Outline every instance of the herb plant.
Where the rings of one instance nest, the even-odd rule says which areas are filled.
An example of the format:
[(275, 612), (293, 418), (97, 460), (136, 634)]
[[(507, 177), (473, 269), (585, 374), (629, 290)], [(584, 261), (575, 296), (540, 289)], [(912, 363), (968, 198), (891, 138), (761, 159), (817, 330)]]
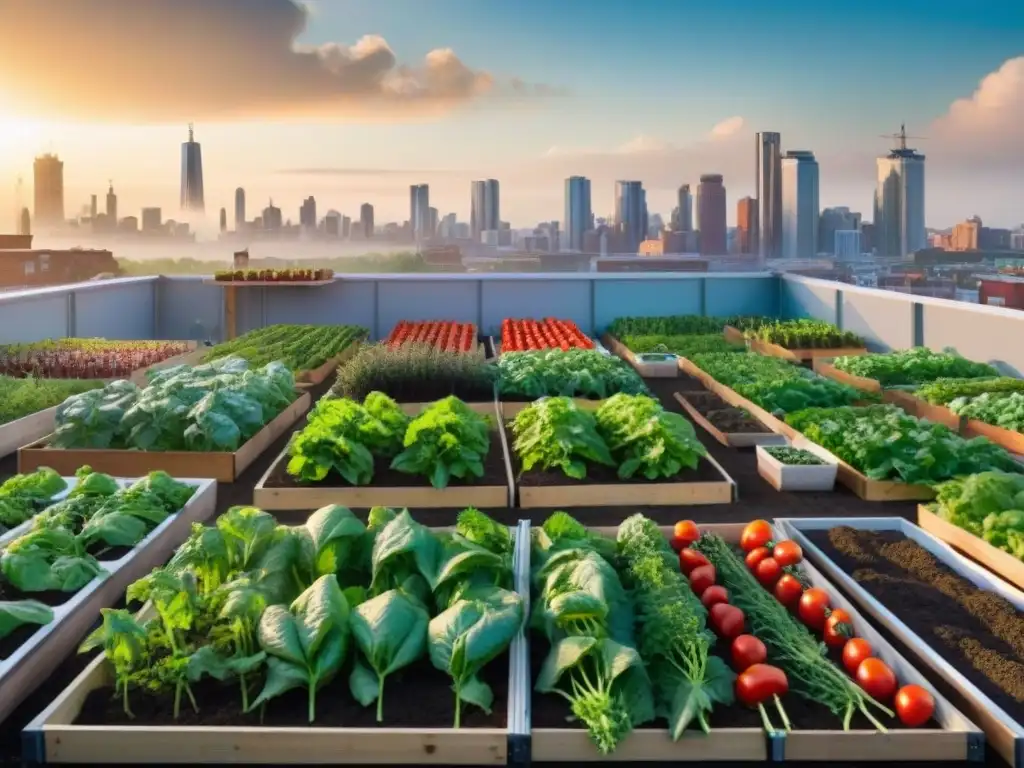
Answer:
[(605, 442), (614, 460), (619, 463), (618, 472), (619, 478), (628, 479), (638, 474), (649, 480), (674, 477), (684, 469), (696, 469), (700, 458), (707, 455), (707, 451), (697, 437), (691, 423), (679, 414), (666, 411), (656, 399), (642, 395), (617, 394), (605, 401), (596, 412), (597, 432)]
[(617, 393), (640, 394), (648, 391), (642, 379), (633, 368), (619, 358), (595, 350), (573, 349), (566, 351), (556, 349), (544, 351), (503, 353), (498, 360), (499, 379), (498, 384), (499, 394), (530, 400), (547, 396), (556, 396), (603, 399)]
[(30, 377), (20, 378), (0, 375), (0, 426), (47, 409), (58, 406), (71, 396), (103, 387), (102, 379), (50, 379)]
[(511, 426), (515, 438), (513, 447), (522, 465), (523, 473), (535, 468), (543, 470), (560, 469), (569, 477), (580, 480), (586, 477), (587, 461), (611, 466), (615, 463), (607, 446), (597, 430), (597, 422), (593, 414), (581, 408), (568, 397), (546, 397), (521, 410)]
[(772, 446), (762, 448), (766, 453), (785, 465), (800, 466), (812, 466), (825, 464), (824, 462), (815, 455), (809, 451), (785, 446)]
[(949, 409), (954, 413), (966, 418), (976, 420), (1016, 432), (1024, 432), (1024, 390), (998, 393), (984, 393), (975, 397), (960, 397), (948, 403)]
[(747, 351), (744, 346), (728, 342), (721, 333), (709, 334), (679, 335), (627, 335), (620, 340), (632, 353), (641, 354), (651, 352), (671, 353), (683, 357), (688, 358), (695, 354), (712, 352), (719, 353), (729, 352), (740, 353)]
[(995, 471), (988, 471), (951, 480), (936, 486), (936, 503), (931, 507), (941, 518), (981, 538), (990, 544), (1024, 561), (1024, 475)]
[(53, 620), (54, 616), (52, 608), (36, 600), (19, 600), (17, 601), (0, 601), (0, 639), (4, 638), (20, 627), (26, 625), (47, 625)]
[(805, 318), (791, 320), (777, 320), (767, 321), (745, 331), (746, 337), (778, 345), (788, 349), (830, 349), (855, 347), (864, 348), (864, 340), (851, 332), (841, 330), (831, 323)]
[(916, 347), (911, 349), (878, 354), (838, 357), (832, 362), (836, 368), (852, 375), (876, 380), (883, 386), (919, 384), (942, 378), (963, 378), (968, 379), (997, 377), (999, 372), (989, 365), (968, 360), (952, 352), (937, 353), (925, 347)]
[(681, 315), (658, 317), (622, 317), (614, 320), (607, 331), (620, 340), (629, 335), (655, 335), (670, 336), (700, 334), (714, 334), (721, 335), (723, 328), (728, 325), (743, 330), (760, 325), (765, 322), (764, 318), (748, 316), (718, 317), (710, 317), (698, 315)]
[(485, 461), (491, 446), (490, 424), (487, 418), (478, 414), (457, 398), (449, 397), (430, 405), (417, 417), (413, 419), (406, 430), (403, 444), (404, 449), (391, 463), (392, 468), (405, 473), (422, 475), (428, 478), (433, 488), (444, 489), (453, 477), (462, 480), (483, 477)]
[(915, 392), (917, 396), (933, 404), (945, 405), (961, 397), (973, 397), (987, 393), (997, 393), (1024, 392), (1024, 380), (1010, 377), (998, 377), (979, 379), (939, 379), (919, 387)]
[(279, 361), (297, 374), (315, 369), (344, 352), (350, 345), (360, 343), (369, 334), (366, 328), (349, 325), (290, 325), (278, 324), (257, 329), (229, 341), (214, 346), (203, 358), (203, 362), (209, 362), (229, 356), (241, 357), (254, 367), (261, 366), (274, 361)]
[(56, 496), (66, 490), (67, 484), (57, 472), (48, 468), (41, 468), (33, 472), (16, 475), (4, 481), (0, 488), (0, 534), (7, 528), (17, 527), (40, 511)]

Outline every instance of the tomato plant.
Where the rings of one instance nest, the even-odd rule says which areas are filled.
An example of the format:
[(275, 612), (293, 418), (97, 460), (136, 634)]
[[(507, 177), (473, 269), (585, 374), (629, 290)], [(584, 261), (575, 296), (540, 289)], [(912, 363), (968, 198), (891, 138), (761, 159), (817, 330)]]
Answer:
[(688, 576), (697, 568), (709, 565), (709, 562), (703, 554), (692, 549), (687, 548), (680, 550), (679, 554), (680, 570)]
[(853, 635), (852, 619), (844, 609), (834, 609), (829, 614), (826, 619), (823, 631), (823, 639), (827, 646), (835, 648), (844, 647), (846, 643)]
[(758, 547), (748, 552), (745, 558), (745, 562), (747, 566), (751, 571), (755, 571), (758, 564), (763, 560), (771, 556), (771, 551), (768, 547)]
[(782, 573), (779, 563), (773, 557), (766, 557), (759, 562), (754, 570), (754, 575), (762, 585), (768, 589), (772, 589)]
[(925, 689), (916, 685), (906, 685), (899, 689), (895, 698), (895, 709), (902, 723), (909, 727), (920, 727), (930, 720), (934, 712), (935, 704), (933, 696)]
[(684, 520), (676, 523), (673, 530), (672, 544), (674, 548), (681, 549), (687, 547), (698, 539), (700, 535), (699, 527), (691, 520)]
[(472, 323), (462, 323), (447, 321), (412, 322), (403, 320), (394, 327), (384, 343), (393, 348), (415, 343), (428, 345), (444, 351), (455, 352), (470, 352), (476, 349), (477, 341), (477, 327)]
[(739, 673), (754, 665), (764, 663), (767, 658), (767, 649), (763, 642), (753, 635), (743, 634), (734, 638), (731, 647), (731, 656), (734, 667)]
[(764, 520), (755, 520), (748, 524), (744, 529), (741, 535), (740, 546), (743, 551), (748, 553), (752, 550), (767, 545), (771, 539), (772, 530), (770, 524)]
[(862, 689), (879, 702), (884, 702), (891, 699), (897, 688), (896, 677), (890, 668), (882, 661), (875, 657), (869, 657), (860, 663), (855, 678)]
[(689, 575), (691, 589), (697, 596), (701, 596), (705, 590), (715, 584), (717, 574), (714, 566), (709, 564), (693, 569)]
[(776, 543), (772, 555), (781, 567), (793, 566), (801, 562), (803, 556), (801, 547), (795, 542), (791, 540), (786, 540)]
[(860, 665), (864, 660), (871, 657), (873, 653), (873, 649), (869, 642), (861, 638), (853, 638), (848, 639), (843, 648), (842, 654), (842, 658), (844, 666), (851, 676), (855, 676)]
[(712, 585), (703, 591), (701, 595), (701, 602), (707, 608), (719, 603), (728, 603), (728, 593), (726, 589), (719, 585)]
[(716, 634), (725, 639), (733, 639), (744, 633), (745, 624), (745, 616), (742, 610), (726, 603), (716, 603), (710, 607), (709, 612), (710, 623)]
[(737, 679), (736, 686), (737, 699), (749, 706), (758, 706), (771, 697), (784, 695), (789, 689), (788, 680), (784, 672), (779, 668), (765, 664), (754, 664), (746, 669)]
[(827, 593), (819, 588), (812, 587), (804, 592), (799, 601), (798, 613), (802, 621), (811, 628), (819, 631), (824, 628), (829, 604), (829, 598)]
[(501, 327), (501, 348), (503, 352), (555, 349), (567, 350), (572, 348), (595, 349), (593, 341), (583, 333), (573, 321), (548, 318), (538, 321), (531, 319), (503, 319)]
[(798, 603), (803, 593), (803, 586), (797, 577), (788, 573), (784, 573), (775, 584), (773, 591), (774, 595), (779, 602), (788, 607), (793, 607)]

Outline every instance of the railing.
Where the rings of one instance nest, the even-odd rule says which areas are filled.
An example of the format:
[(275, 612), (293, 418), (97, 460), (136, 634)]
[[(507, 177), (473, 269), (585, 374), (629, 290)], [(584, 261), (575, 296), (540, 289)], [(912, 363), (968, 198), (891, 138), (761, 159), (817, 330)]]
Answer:
[[(757, 314), (785, 317), (814, 317), (834, 322), (865, 337), (873, 349), (904, 348), (920, 344), (936, 349), (951, 347), (969, 358), (1001, 364), (1010, 373), (1024, 374), (1024, 312), (865, 288), (799, 276), (758, 273), (654, 274), (553, 273), (535, 274), (342, 275), (327, 287), (239, 288), (235, 323), (238, 333), (275, 323), (355, 323), (369, 328), (375, 340), (384, 337), (399, 319), (446, 319), (476, 323), (484, 333), (496, 333), (503, 317), (558, 317), (574, 320), (581, 328), (600, 331), (616, 317), (626, 315), (704, 314), (708, 315)], [(142, 277), (0, 293), (0, 344), (67, 336), (221, 340), (224, 325), (223, 288), (203, 283), (202, 277)]]

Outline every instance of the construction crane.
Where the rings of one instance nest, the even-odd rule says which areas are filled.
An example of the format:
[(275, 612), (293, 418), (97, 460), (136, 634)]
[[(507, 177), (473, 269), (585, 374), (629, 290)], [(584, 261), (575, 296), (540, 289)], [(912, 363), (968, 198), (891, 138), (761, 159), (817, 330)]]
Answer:
[(908, 139), (919, 140), (925, 140), (927, 137), (911, 136), (907, 136), (905, 128), (905, 123), (901, 123), (900, 132), (895, 134), (884, 134), (879, 137), (894, 140), (899, 142), (899, 147), (900, 151), (908, 151), (907, 142)]

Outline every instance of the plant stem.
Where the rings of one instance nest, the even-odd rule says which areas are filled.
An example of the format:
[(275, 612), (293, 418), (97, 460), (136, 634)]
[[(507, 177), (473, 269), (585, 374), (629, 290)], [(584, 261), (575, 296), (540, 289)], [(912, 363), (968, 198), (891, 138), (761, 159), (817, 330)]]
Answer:
[(774, 735), (775, 731), (769, 719), (762, 702), (758, 704), (758, 709), (761, 715), (764, 728), (769, 735)]
[(135, 717), (129, 706), (128, 689), (127, 681), (124, 681), (122, 685), (122, 690), (123, 710), (130, 719), (134, 719)]
[(461, 694), (460, 689), (456, 687), (455, 713), (454, 728), (456, 729), (460, 728), (461, 702)]
[(776, 693), (774, 696), (776, 707), (783, 722), (784, 727), (786, 731), (791, 731), (792, 729), (791, 723), (788, 718), (787, 714), (784, 709), (780, 698)]
[(384, 682), (384, 678), (382, 675), (379, 679), (377, 703), (377, 722), (383, 722), (383, 702)]
[(180, 704), (182, 688), (182, 684), (179, 680), (175, 687), (175, 690), (173, 708), (173, 719), (178, 721), (180, 712)]
[(313, 722), (315, 718), (315, 704), (316, 686), (312, 683), (308, 688), (308, 719), (309, 723)]
[(247, 687), (245, 675), (244, 673), (240, 673), (239, 677), (240, 681), (242, 704), (242, 711), (247, 712), (249, 708), (248, 699)]

